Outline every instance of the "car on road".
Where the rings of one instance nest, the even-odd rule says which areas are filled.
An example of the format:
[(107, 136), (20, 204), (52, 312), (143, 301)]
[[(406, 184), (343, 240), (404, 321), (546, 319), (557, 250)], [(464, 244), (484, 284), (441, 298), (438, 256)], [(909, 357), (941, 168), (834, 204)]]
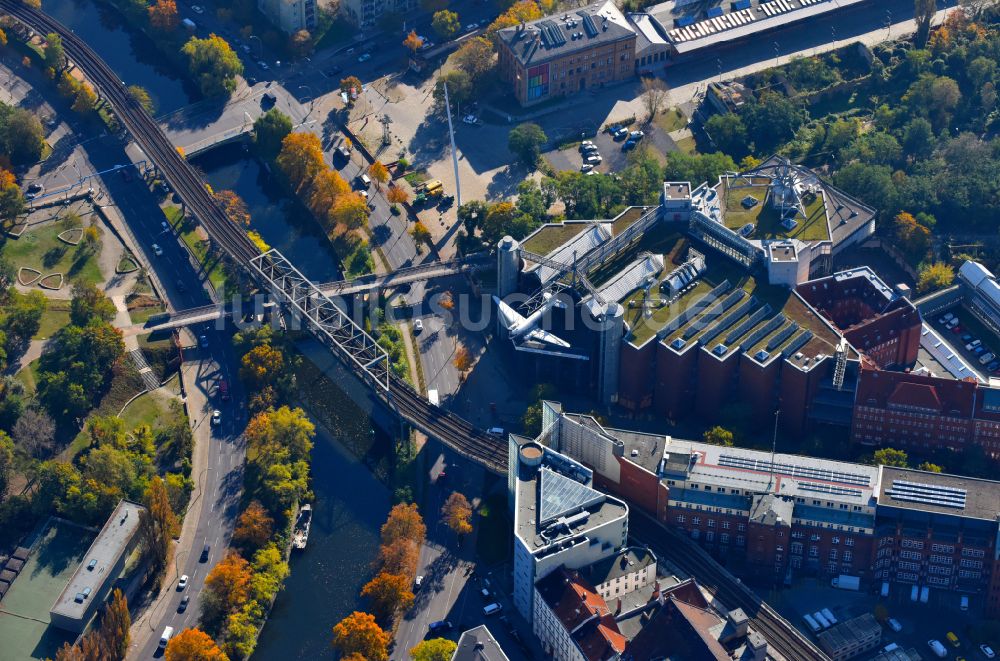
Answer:
[(468, 24), (465, 27), (467, 31), (473, 31), (478, 29), (479, 28), (479, 24), (475, 22)]
[(989, 646), (985, 644), (981, 644), (979, 648), (982, 653), (986, 658), (993, 659), (996, 655), (993, 649)]
[(171, 226), (165, 221), (161, 221), (161, 226), (163, 233), (167, 233), (171, 231)]
[(196, 14), (203, 14), (204, 12), (204, 8), (198, 5), (192, 5), (191, 8)]
[(476, 125), (479, 123), (479, 119), (473, 114), (468, 114), (463, 117), (463, 122), (470, 125)]
[(190, 595), (185, 595), (181, 600), (178, 605), (177, 610), (178, 613), (182, 613), (186, 611), (190, 600)]
[(589, 155), (584, 158), (585, 163), (589, 164), (594, 165), (600, 164), (603, 160), (600, 154), (594, 153)]
[(38, 183), (32, 183), (27, 187), (25, 197), (28, 200), (33, 200), (44, 192), (44, 186)]
[(358, 63), (362, 63), (366, 62), (371, 59), (371, 54), (369, 53), (364, 53), (357, 58)]
[(899, 621), (894, 618), (888, 618), (887, 623), (889, 627), (893, 631), (897, 633), (901, 631), (903, 627)]
[(501, 604), (495, 602), (487, 605), (483, 608), (483, 612), (485, 616), (490, 616), (502, 612), (503, 608)]
[(419, 333), (423, 331), (424, 326), (422, 320), (418, 318), (414, 320), (413, 324), (413, 328), (415, 333)]
[(414, 581), (414, 591), (418, 591), (422, 585), (423, 579), (424, 577), (421, 575), (417, 575)]
[(594, 165), (586, 163), (580, 167), (580, 171), (583, 173), (588, 173), (593, 170)]
[(443, 633), (448, 631), (452, 629), (452, 625), (449, 621), (441, 620), (432, 622), (428, 626), (429, 632), (434, 634)]
[(182, 280), (178, 279), (175, 284), (178, 291), (182, 293), (186, 292), (186, 286)]
[(265, 70), (265, 71), (269, 69), (268, 65), (263, 61), (262, 60), (257, 62), (258, 66), (263, 70)]
[(211, 426), (219, 426), (221, 423), (221, 412), (217, 409), (213, 411), (211, 418)]
[(181, 576), (178, 582), (176, 587), (177, 591), (183, 591), (187, 586), (190, 578), (186, 574)]
[(248, 45), (244, 44), (239, 47), (246, 53), (250, 53), (251, 49)]
[(152, 244), (152, 249), (154, 253), (154, 255), (158, 257), (163, 255), (163, 251), (161, 247), (157, 244), (153, 243), (155, 244)]
[(199, 344), (202, 348), (206, 348), (209, 346), (209, 342), (207, 336), (203, 334), (199, 336)]
[(210, 545), (206, 543), (203, 548), (202, 552), (199, 559), (199, 562), (204, 563), (208, 561), (210, 550)]

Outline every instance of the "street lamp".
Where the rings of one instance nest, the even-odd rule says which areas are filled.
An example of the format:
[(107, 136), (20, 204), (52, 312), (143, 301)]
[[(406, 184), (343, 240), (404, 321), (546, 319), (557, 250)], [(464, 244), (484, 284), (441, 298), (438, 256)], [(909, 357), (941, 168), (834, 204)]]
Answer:
[(836, 41), (837, 39), (836, 34), (836, 30), (835, 26), (831, 26), (832, 44), (832, 48), (835, 49), (836, 47)]
[(779, 52), (780, 48), (778, 42), (776, 41), (773, 43), (775, 55), (775, 66), (777, 67), (779, 63)]
[(891, 35), (892, 17), (892, 13), (890, 9), (886, 9), (886, 16), (887, 38)]
[(721, 58), (717, 58), (717, 65), (719, 78), (719, 82), (721, 85), (722, 79), (722, 63)]

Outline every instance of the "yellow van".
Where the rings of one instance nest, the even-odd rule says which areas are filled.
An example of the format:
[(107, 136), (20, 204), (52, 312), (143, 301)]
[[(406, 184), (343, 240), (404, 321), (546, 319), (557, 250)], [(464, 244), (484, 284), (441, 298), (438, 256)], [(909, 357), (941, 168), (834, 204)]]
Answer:
[(946, 635), (946, 638), (951, 645), (956, 648), (960, 647), (960, 641), (956, 635), (952, 632), (948, 632)]

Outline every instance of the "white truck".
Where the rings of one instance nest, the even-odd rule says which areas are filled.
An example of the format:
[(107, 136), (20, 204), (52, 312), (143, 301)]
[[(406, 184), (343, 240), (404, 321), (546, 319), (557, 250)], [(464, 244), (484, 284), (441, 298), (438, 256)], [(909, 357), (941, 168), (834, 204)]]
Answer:
[(847, 590), (858, 591), (860, 587), (860, 577), (841, 574), (837, 577), (834, 577), (831, 581), (831, 586), (837, 588)]

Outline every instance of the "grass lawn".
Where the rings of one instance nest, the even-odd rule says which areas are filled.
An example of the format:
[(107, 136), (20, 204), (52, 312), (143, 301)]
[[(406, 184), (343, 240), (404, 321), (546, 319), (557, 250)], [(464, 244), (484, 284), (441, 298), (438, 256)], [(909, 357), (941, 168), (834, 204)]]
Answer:
[(654, 121), (655, 125), (668, 133), (679, 130), (687, 126), (687, 119), (683, 112), (675, 107), (659, 114)]
[[(779, 212), (773, 207), (768, 199), (767, 178), (755, 178), (750, 185), (725, 186), (725, 208), (724, 221), (726, 226), (736, 231), (748, 223), (753, 223), (757, 226), (749, 238), (756, 239), (793, 238), (805, 241), (821, 241), (830, 239), (830, 235), (823, 195), (817, 195), (807, 202), (805, 209), (805, 215), (799, 214), (797, 218), (798, 224), (790, 233), (781, 224), (782, 217)], [(741, 202), (748, 195), (757, 199), (759, 203), (748, 209), (744, 208)], [(736, 178), (732, 181), (743, 182), (743, 178)]]
[(78, 217), (63, 218), (54, 223), (26, 230), (19, 238), (5, 238), (0, 246), (0, 254), (16, 268), (27, 267), (39, 270), (43, 275), (62, 273), (67, 280), (95, 284), (104, 281), (96, 257), (85, 250), (82, 245), (72, 246), (58, 239), (57, 235), (66, 230), (86, 227), (85, 223)]
[(524, 249), (538, 254), (545, 255), (576, 236), (586, 229), (589, 225), (584, 222), (574, 222), (561, 225), (548, 225), (541, 228), (529, 239), (522, 245)]
[[(38, 331), (31, 338), (35, 340), (42, 340), (50, 338), (60, 329), (69, 323), (71, 302), (68, 300), (46, 299), (46, 308), (42, 314)], [(10, 292), (12, 304), (25, 295), (12, 289)]]
[(149, 320), (149, 318), (155, 315), (160, 314), (166, 311), (165, 307), (161, 302), (156, 305), (140, 307), (133, 310), (129, 310), (129, 316), (133, 323), (138, 324), (142, 324)]
[(162, 208), (168, 222), (180, 235), (182, 240), (203, 270), (207, 272), (209, 280), (218, 293), (224, 292), (227, 284), (222, 262), (221, 255), (208, 255), (209, 242), (201, 238), (198, 233), (196, 223), (183, 223), (183, 217), (180, 207), (174, 206), (167, 206)]
[(403, 177), (410, 185), (415, 187), (421, 183), (428, 180), (430, 177), (426, 170), (422, 169), (413, 170), (404, 175)]
[(121, 416), (124, 421), (127, 430), (131, 430), (143, 424), (148, 425), (154, 432), (158, 429), (165, 427), (170, 420), (170, 402), (173, 397), (159, 391), (145, 393), (132, 401), (125, 409)]
[(692, 135), (675, 142), (679, 150), (687, 154), (694, 154), (697, 152), (696, 145), (696, 140)]
[(39, 359), (34, 359), (29, 365), (22, 369), (15, 375), (15, 379), (23, 384), (27, 394), (32, 394), (36, 391), (37, 387), (39, 371)]

